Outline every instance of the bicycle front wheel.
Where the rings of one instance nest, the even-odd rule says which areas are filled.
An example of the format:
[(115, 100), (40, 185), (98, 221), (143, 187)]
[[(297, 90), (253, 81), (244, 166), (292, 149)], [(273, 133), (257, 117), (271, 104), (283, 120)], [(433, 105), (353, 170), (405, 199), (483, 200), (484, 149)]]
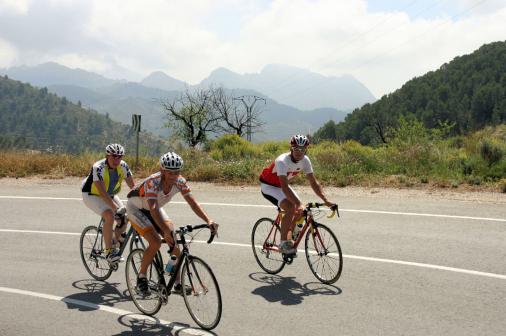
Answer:
[(193, 320), (203, 329), (210, 330), (216, 327), (221, 319), (222, 309), (222, 302), (220, 289), (217, 281), (210, 267), (200, 258), (189, 255), (183, 266), (181, 274), (181, 282), (185, 304)]
[(88, 226), (83, 231), (80, 238), (80, 251), (81, 259), (87, 271), (94, 279), (102, 281), (108, 279), (113, 271), (105, 257), (104, 247), (104, 241), (102, 231), (95, 226)]
[(254, 225), (251, 238), (253, 253), (256, 260), (260, 267), (266, 272), (270, 274), (277, 274), (284, 268), (285, 264), (282, 255), (279, 251), (279, 246), (281, 238), (281, 234), (279, 226), (274, 224), (273, 220), (269, 218), (261, 218)]
[(162, 276), (158, 270), (154, 262), (149, 265), (146, 276), (147, 276), (148, 282), (149, 293), (144, 294), (137, 291), (136, 286), (138, 274), (144, 254), (144, 249), (133, 249), (128, 256), (125, 269), (127, 288), (132, 299), (137, 308), (143, 313), (147, 315), (154, 315), (160, 310), (162, 303), (162, 290), (164, 287), (162, 281), (160, 281)]
[(322, 224), (314, 223), (313, 230), (308, 230), (305, 239), (305, 251), (308, 264), (315, 277), (321, 282), (327, 284), (335, 283), (339, 278), (342, 272), (343, 262), (342, 254), (340, 245), (334, 233), (329, 228)]

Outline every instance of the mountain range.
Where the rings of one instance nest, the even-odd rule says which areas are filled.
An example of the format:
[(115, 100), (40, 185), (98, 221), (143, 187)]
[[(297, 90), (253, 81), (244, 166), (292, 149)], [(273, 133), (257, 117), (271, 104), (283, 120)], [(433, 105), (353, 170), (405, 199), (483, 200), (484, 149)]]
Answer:
[(40, 87), (47, 87), (49, 91), (66, 98), (75, 103), (80, 102), (83, 106), (109, 116), (114, 120), (129, 124), (132, 114), (143, 114), (143, 129), (165, 137), (170, 134), (170, 130), (164, 127), (165, 119), (161, 101), (175, 99), (182, 90), (211, 85), (223, 86), (229, 94), (236, 96), (247, 95), (255, 95), (266, 99), (266, 104), (258, 107), (262, 110), (261, 118), (265, 123), (263, 131), (253, 136), (255, 142), (270, 139), (283, 139), (296, 132), (313, 132), (328, 120), (341, 121), (352, 108), (376, 100), (367, 88), (351, 76), (335, 77), (327, 77), (301, 69), (282, 65), (268, 65), (258, 74), (250, 74), (240, 75), (224, 68), (217, 69), (199, 84), (192, 86), (159, 71), (152, 73), (139, 83), (110, 79), (95, 73), (79, 69), (72, 69), (53, 62), (32, 66), (23, 66), (0, 70), (0, 74)]

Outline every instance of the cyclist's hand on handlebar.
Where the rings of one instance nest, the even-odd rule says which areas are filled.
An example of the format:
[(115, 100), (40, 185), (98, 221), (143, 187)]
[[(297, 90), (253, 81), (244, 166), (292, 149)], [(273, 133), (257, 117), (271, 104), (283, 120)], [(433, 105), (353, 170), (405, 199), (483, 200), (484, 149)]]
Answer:
[(218, 234), (218, 230), (219, 224), (215, 223), (214, 221), (210, 220), (208, 223), (208, 225), (210, 229), (211, 233), (216, 235)]
[(331, 201), (326, 201), (324, 202), (326, 206), (332, 209), (332, 208), (336, 206), (336, 203), (330, 202)]

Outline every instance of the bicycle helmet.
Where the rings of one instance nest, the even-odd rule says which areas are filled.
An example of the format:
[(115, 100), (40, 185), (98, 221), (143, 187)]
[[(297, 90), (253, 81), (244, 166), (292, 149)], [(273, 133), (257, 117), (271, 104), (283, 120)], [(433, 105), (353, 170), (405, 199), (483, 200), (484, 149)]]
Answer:
[(119, 155), (123, 156), (125, 154), (125, 150), (123, 146), (119, 144), (115, 143), (114, 143), (106, 146), (106, 154), (109, 155)]
[(182, 168), (183, 164), (183, 159), (177, 154), (173, 152), (169, 152), (161, 156), (160, 161), (160, 165), (162, 169), (167, 170), (179, 170)]
[(299, 134), (292, 136), (291, 140), (290, 141), (290, 145), (293, 147), (305, 147), (309, 146), (309, 140), (307, 136)]

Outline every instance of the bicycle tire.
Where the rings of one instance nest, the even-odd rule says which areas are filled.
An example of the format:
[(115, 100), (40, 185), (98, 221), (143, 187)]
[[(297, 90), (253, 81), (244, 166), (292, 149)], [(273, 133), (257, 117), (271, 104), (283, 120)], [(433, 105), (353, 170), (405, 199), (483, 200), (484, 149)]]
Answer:
[(150, 289), (150, 294), (146, 295), (138, 294), (135, 288), (137, 280), (138, 272), (144, 253), (144, 249), (134, 249), (129, 254), (126, 262), (125, 275), (128, 291), (136, 307), (143, 313), (147, 315), (154, 315), (160, 310), (162, 303), (161, 290), (163, 281), (160, 281), (163, 275), (154, 262), (150, 264), (147, 271), (148, 285)]
[(343, 260), (341, 248), (338, 240), (334, 233), (326, 226), (318, 223), (314, 223), (313, 230), (310, 229), (306, 234), (305, 241), (305, 249), (306, 257), (310, 270), (319, 281), (325, 284), (331, 284), (336, 282), (339, 278), (341, 274), (343, 265)]
[(96, 226), (91, 225), (87, 227), (82, 231), (80, 239), (80, 251), (81, 259), (87, 271), (94, 279), (103, 281), (109, 278), (113, 271), (105, 257), (103, 236)]
[(273, 220), (269, 218), (260, 218), (254, 225), (251, 238), (253, 253), (256, 260), (260, 267), (266, 272), (270, 274), (277, 274), (283, 269), (286, 263), (283, 259), (282, 254), (277, 250), (270, 249), (270, 247), (279, 246), (281, 236), (281, 232), (279, 226), (274, 224)]
[(183, 289), (191, 288), (190, 292), (183, 290), (183, 296), (186, 307), (192, 318), (200, 327), (206, 330), (210, 330), (216, 327), (221, 319), (222, 309), (222, 305), (221, 292), (215, 276), (208, 264), (198, 257), (188, 256), (183, 266), (181, 274), (181, 284)]

